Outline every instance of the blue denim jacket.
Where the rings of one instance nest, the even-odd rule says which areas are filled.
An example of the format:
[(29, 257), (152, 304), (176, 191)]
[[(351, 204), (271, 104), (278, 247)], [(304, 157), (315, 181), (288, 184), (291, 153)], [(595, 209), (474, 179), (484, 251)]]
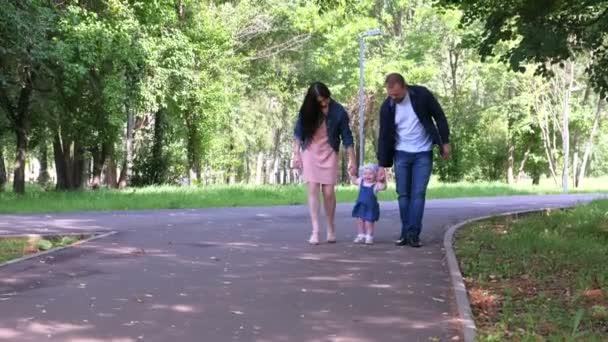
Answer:
[[(329, 105), (328, 115), (326, 117), (326, 123), (329, 145), (337, 152), (339, 151), (340, 141), (341, 139), (345, 148), (353, 146), (354, 142), (351, 130), (349, 124), (349, 118), (348, 114), (342, 105), (332, 99)], [(299, 112), (296, 122), (293, 136), (301, 142), (302, 149), (305, 149), (310, 143), (310, 141), (304, 141), (301, 115)]]

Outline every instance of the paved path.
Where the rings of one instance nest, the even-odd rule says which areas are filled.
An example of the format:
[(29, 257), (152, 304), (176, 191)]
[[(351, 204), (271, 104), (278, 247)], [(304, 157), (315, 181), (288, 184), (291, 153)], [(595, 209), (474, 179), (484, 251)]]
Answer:
[(398, 248), (391, 244), (398, 231), (398, 214), (395, 202), (384, 203), (375, 246), (353, 245), (354, 225), (350, 217), (351, 204), (339, 205), (337, 225), (339, 244), (310, 246), (305, 243), (309, 230), (307, 211), (303, 206), (262, 208), (146, 211), (44, 215), (0, 215), (0, 233), (95, 230), (114, 230), (118, 233), (110, 237), (46, 256), (0, 268), (0, 341), (55, 341), (78, 342), (113, 341), (266, 341), (270, 342), (301, 341), (365, 342), (370, 341), (447, 341), (460, 339), (442, 247), (443, 234), (448, 226), (471, 217), (522, 209), (569, 206), (594, 199), (596, 195), (560, 195), (442, 200), (427, 201), (422, 249)]

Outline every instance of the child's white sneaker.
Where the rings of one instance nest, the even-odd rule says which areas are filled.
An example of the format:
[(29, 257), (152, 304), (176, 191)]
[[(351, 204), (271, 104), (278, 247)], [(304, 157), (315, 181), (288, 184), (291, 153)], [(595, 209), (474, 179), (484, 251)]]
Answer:
[(368, 235), (366, 236), (365, 237), (365, 244), (366, 244), (370, 245), (374, 243), (374, 239), (373, 236), (369, 235)]
[(364, 234), (358, 234), (354, 240), (354, 243), (358, 244), (359, 243), (364, 243), (366, 239), (366, 238)]

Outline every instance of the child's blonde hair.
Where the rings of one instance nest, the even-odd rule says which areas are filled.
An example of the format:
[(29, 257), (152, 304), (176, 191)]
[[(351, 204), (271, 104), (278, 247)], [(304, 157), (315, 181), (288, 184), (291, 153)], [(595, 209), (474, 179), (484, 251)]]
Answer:
[(360, 168), (361, 174), (366, 171), (372, 171), (376, 177), (379, 169), (378, 165), (374, 164), (367, 164)]

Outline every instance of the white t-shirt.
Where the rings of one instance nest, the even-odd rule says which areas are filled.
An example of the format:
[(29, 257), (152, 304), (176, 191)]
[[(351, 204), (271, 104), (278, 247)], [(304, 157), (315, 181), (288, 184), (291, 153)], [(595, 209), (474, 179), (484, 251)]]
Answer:
[(396, 150), (406, 152), (414, 153), (432, 151), (432, 138), (427, 132), (417, 116), (412, 106), (410, 97), (408, 94), (401, 102), (396, 104), (396, 111), (395, 120), (397, 133)]

